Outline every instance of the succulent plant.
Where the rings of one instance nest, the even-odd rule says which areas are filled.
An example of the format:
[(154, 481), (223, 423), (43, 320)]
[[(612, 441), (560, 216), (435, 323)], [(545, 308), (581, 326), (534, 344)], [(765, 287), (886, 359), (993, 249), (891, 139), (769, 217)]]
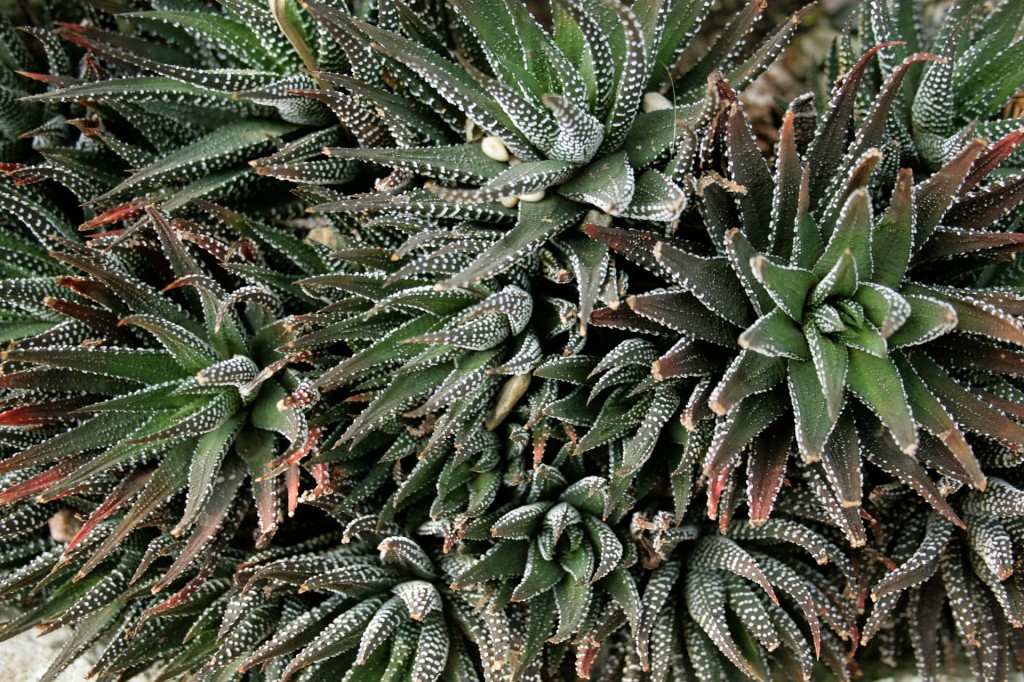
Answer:
[[(703, 113), (706, 74), (724, 68), (742, 86), (762, 71), (792, 36), (802, 11), (743, 60), (745, 35), (763, 7), (755, 1), (739, 14), (699, 62), (673, 81), (674, 102), (657, 92), (675, 73), (675, 64), (711, 4), (706, 2), (643, 2), (630, 9), (613, 1), (575, 1), (553, 6), (553, 35), (542, 29), (519, 2), (487, 3), (460, 0), (451, 4), (457, 41), (454, 52), (444, 46), (416, 43), (413, 30), (394, 18), (375, 27), (314, 1), (305, 6), (330, 31), (347, 36), (354, 75), (320, 77), (349, 90), (379, 110), (378, 134), (359, 148), (328, 147), (325, 152), (334, 159), (369, 162), (392, 169), (376, 186), (389, 192), (342, 196), (310, 208), (317, 213), (367, 216), (371, 224), (401, 221), (425, 226), (496, 225), (492, 244), (477, 246), (471, 255), (437, 263), (445, 277), (434, 285), (444, 291), (489, 279), (532, 253), (546, 254), (545, 243), (575, 226), (586, 210), (666, 225), (675, 221), (686, 207), (694, 134)], [(571, 247), (566, 255), (578, 277), (581, 334), (609, 270), (608, 259), (595, 244)], [(409, 78), (394, 95), (379, 88), (384, 70)], [(461, 129), (467, 121), (469, 141), (456, 145), (449, 128)]]
[[(48, 256), (48, 248), (53, 245), (52, 235), (45, 234), (32, 220), (36, 216), (60, 216), (49, 197), (14, 185), (11, 180), (5, 177), (0, 188), (5, 204), (18, 206), (23, 209), (24, 223), (19, 225), (9, 225), (1, 237), (0, 251), (4, 256), (0, 270), (0, 339), (6, 342), (50, 331), (61, 322), (61, 315), (44, 304), (45, 297), (60, 291), (55, 282), (56, 277), (67, 274), (67, 270)], [(46, 226), (67, 238), (73, 237), (74, 233), (65, 220)]]
[[(847, 39), (835, 51), (841, 76), (818, 118), (810, 96), (797, 97), (783, 119), (773, 173), (735, 95), (768, 66), (791, 39), (807, 7), (759, 41), (752, 29), (765, 3), (749, 2), (700, 55), (693, 51), (713, 4), (704, 0), (568, 0), (551, 4), (548, 27), (516, 0), (223, 2), (110, 3), (43, 9), (23, 37), (6, 21), (0, 63), (0, 515), (0, 600), (21, 610), (0, 632), (5, 640), (36, 626), (74, 630), (44, 678), (49, 681), (88, 648), (101, 651), (91, 674), (124, 678), (158, 665), (161, 679), (276, 681), (805, 679), (873, 674), (873, 659), (916, 661), (922, 677), (934, 678), (940, 646), (969, 660), (978, 678), (1002, 678), (1019, 665), (1019, 449), (1023, 444), (1020, 235), (1009, 231), (1024, 194), (1014, 169), (1023, 132), (991, 120), (1018, 71), (986, 72), (983, 60), (1012, 61), (1020, 44), (1005, 26), (1020, 10), (954, 5), (938, 57), (892, 43), (910, 20), (910, 4), (867, 3), (857, 60)], [(959, 32), (992, 39), (969, 48)]]
[[(282, 628), (240, 661), (239, 671), (270, 663), (281, 680), (292, 679), (299, 671), (320, 669), (321, 673), (349, 669), (346, 680), (437, 679), (443, 675), (457, 679), (472, 679), (477, 674), (473, 654), (483, 659), (485, 679), (501, 679), (508, 643), (508, 625), (500, 612), (474, 611), (477, 600), (486, 600), (486, 595), (455, 595), (440, 580), (460, 559), (442, 556), (437, 563), (413, 540), (405, 536), (382, 536), (374, 531), (375, 517), (355, 518), (344, 532), (344, 544), (316, 553), (296, 554), (271, 561), (247, 562), (239, 575), (242, 593), (284, 594), (290, 586), (298, 585), (300, 594), (320, 592), (322, 602)], [(370, 537), (378, 543), (379, 557), (367, 552)], [(361, 538), (352, 543), (353, 533)]]
[(892, 514), (898, 508), (905, 522), (888, 524), (875, 540), (885, 561), (875, 562), (870, 592), (873, 603), (861, 631), (862, 644), (877, 648), (881, 660), (892, 666), (912, 655), (921, 679), (937, 679), (941, 659), (963, 656), (969, 662), (972, 675), (981, 680), (1008, 676), (1013, 665), (1005, 655), (1020, 650), (1017, 641), (1021, 619), (1020, 581), (1013, 568), (1022, 543), (1020, 521), (1022, 495), (1014, 471), (1008, 471), (1011, 480), (992, 475), (985, 491), (965, 490), (950, 496), (967, 527), (960, 530), (940, 515), (921, 509), (919, 502), (908, 500), (902, 491), (892, 486), (879, 487), (872, 496), (879, 514)]
[[(436, 679), (443, 672), (450, 676), (474, 674), (476, 649), (493, 654), (507, 646), (507, 626), (500, 613), (478, 615), (473, 608), (480, 594), (452, 595), (440, 580), (442, 572), (412, 540), (403, 536), (384, 537), (373, 531), (374, 518), (355, 518), (344, 530), (320, 517), (317, 527), (299, 522), (300, 537), (315, 527), (322, 534), (255, 552), (230, 546), (173, 581), (175, 592), (168, 596), (150, 594), (175, 550), (173, 538), (165, 532), (136, 534), (87, 577), (72, 580), (77, 568), (100, 541), (88, 538), (50, 571), (60, 545), (3, 578), (0, 590), (7, 598), (28, 593), (25, 612), (5, 626), (2, 637), (7, 639), (39, 623), (49, 632), (66, 626), (75, 630), (43, 679), (53, 679), (79, 654), (99, 641), (107, 644), (91, 672), (96, 675), (131, 674), (157, 661), (163, 663), (160, 679), (171, 680), (189, 672), (197, 681), (237, 676), (257, 666), (274, 679), (351, 669), (345, 680)], [(115, 524), (107, 521), (99, 534), (116, 532)], [(456, 557), (446, 557), (441, 566), (460, 564)], [(374, 542), (379, 544), (380, 556), (374, 556)]]
[[(645, 568), (652, 569), (641, 598), (642, 613), (634, 650), (628, 652), (655, 681), (691, 674), (708, 680), (736, 668), (748, 679), (767, 680), (781, 674), (790, 679), (810, 679), (818, 660), (822, 660), (838, 679), (847, 679), (850, 673), (844, 661), (843, 642), (856, 634), (855, 614), (845, 593), (853, 587), (847, 582), (854, 577), (853, 565), (828, 537), (836, 530), (822, 526), (825, 536), (814, 529), (815, 521), (798, 517), (776, 518), (758, 527), (740, 520), (724, 535), (706, 522), (675, 524), (672, 515), (661, 513), (633, 520), (646, 538), (642, 546), (648, 548)], [(795, 498), (782, 500), (797, 514), (801, 503)], [(803, 557), (797, 548), (809, 553)]]
[[(866, 105), (875, 91), (912, 53), (929, 52), (941, 58), (909, 73), (893, 104), (894, 114), (888, 125), (893, 140), (898, 143), (901, 164), (936, 170), (957, 154), (964, 141), (976, 136), (997, 140), (1021, 129), (1013, 104), (1024, 83), (1024, 73), (1020, 68), (1020, 56), (1024, 50), (1019, 31), (1024, 15), (1024, 9), (1016, 2), (981, 3), (974, 0), (957, 0), (944, 9), (914, 0), (865, 0), (860, 9), (859, 36), (862, 54), (874, 45), (893, 42), (891, 47), (879, 54), (876, 64), (869, 68), (861, 102)], [(836, 44), (827, 75), (834, 78), (850, 67), (858, 57), (847, 35)], [(996, 174), (1009, 174), (1020, 168), (1024, 159), (1017, 151)]]
[[(3, 351), (4, 387), (17, 393), (19, 405), (2, 414), (7, 427), (45, 426), (49, 437), (13, 450), (0, 467), (5, 472), (30, 471), (35, 474), (2, 492), (7, 504), (35, 496), (53, 500), (74, 491), (89, 490), (114, 476), (123, 480), (86, 523), (91, 528), (134, 499), (120, 526), (94, 553), (81, 572), (88, 572), (151, 513), (181, 491), (189, 490), (185, 510), (170, 532), (176, 537), (192, 530), (175, 567), (166, 574), (166, 584), (203, 554), (222, 532), (229, 537), (236, 531), (241, 487), (248, 471), (259, 516), (257, 546), (265, 546), (279, 525), (282, 479), (273, 477), (285, 473), (289, 512), (296, 508), (299, 480), (295, 462), (316, 445), (320, 430), (310, 426), (294, 392), (301, 392), (301, 381), (287, 365), (298, 358), (280, 355), (276, 349), (289, 336), (288, 325), (275, 317), (280, 298), (261, 283), (266, 269), (258, 244), (313, 268), (324, 267), (317, 249), (281, 234), (272, 235), (272, 245), (261, 240), (267, 228), (222, 208), (217, 215), (232, 227), (223, 234), (247, 238), (244, 262), (224, 264), (226, 270), (251, 279), (247, 285), (218, 282), (183, 245), (177, 229), (160, 209), (150, 206), (146, 213), (157, 235), (154, 242), (135, 233), (138, 244), (119, 255), (116, 235), (93, 241), (110, 246), (104, 250), (67, 243), (52, 258), (77, 270), (81, 274), (59, 280), (69, 292), (44, 301), (68, 323), (16, 342)], [(197, 223), (188, 223), (192, 235), (215, 253), (227, 253), (228, 246)], [(145, 280), (163, 269), (164, 292)], [(167, 257), (154, 255), (157, 244)], [(301, 296), (297, 289), (280, 295)], [(245, 301), (243, 314), (233, 308)]]
[[(498, 11), (470, 3), (449, 11), (454, 46), (485, 58), (456, 67), (451, 46), (424, 40), (435, 17), (396, 4), (382, 8), (375, 28), (335, 6), (310, 4), (304, 13), (233, 2), (223, 10), (135, 11), (112, 18), (90, 10), (92, 23), (61, 24), (58, 34), (91, 55), (77, 77), (70, 67), (32, 74), (37, 84), (21, 108), (53, 110), (58, 138), (29, 133), (46, 151), (5, 168), (18, 182), (56, 179), (85, 204), (79, 215), (56, 207), (68, 200), (17, 187), (2, 196), (19, 235), (35, 238), (49, 254), (12, 241), (15, 249), (44, 260), (26, 283), (12, 261), (7, 282), (13, 344), (4, 349), (6, 509), (10, 542), (35, 534), (49, 516), (76, 510), (83, 522), (65, 547), (48, 541), (28, 570), (13, 570), (8, 592), (19, 596), (55, 562), (58, 570), (38, 588), (50, 597), (3, 631), (6, 638), (41, 622), (78, 627), (81, 634), (61, 653), (49, 676), (97, 640), (108, 643), (95, 672), (116, 674), (168, 659), (165, 675), (229, 676), (265, 661), (276, 678), (335, 668), (337, 654), (358, 660), (357, 677), (395, 674), (433, 680), (453, 666), (472, 678), (478, 669), (449, 616), (474, 635), (487, 675), (537, 676), (548, 633), (536, 624), (522, 667), (515, 667), (502, 621), (505, 609), (555, 588), (528, 609), (538, 614), (556, 594), (560, 640), (577, 637), (593, 609), (622, 597), (635, 613), (636, 589), (621, 560), (625, 547), (600, 517), (608, 504), (590, 497), (581, 467), (550, 441), (571, 442), (575, 418), (558, 418), (557, 400), (585, 380), (554, 361), (584, 345), (587, 316), (604, 289), (620, 287), (607, 251), (569, 228), (585, 214), (577, 202), (668, 224), (682, 211), (693, 136), (664, 97), (649, 94), (644, 117), (641, 95), (665, 79), (708, 3), (651, 4), (640, 18), (618, 4), (556, 7), (558, 27), (552, 40), (517, 4)], [(472, 584), (500, 516), (514, 515), (514, 503), (497, 499), (502, 487), (547, 506), (561, 484), (561, 508), (582, 516), (530, 552), (566, 569), (555, 586), (524, 588), (487, 609), (485, 637), (464, 599), (481, 597)], [(436, 561), (402, 537), (381, 546), (411, 565), (411, 582), (359, 552), (328, 550), (300, 556), (271, 542), (282, 516), (280, 498), (296, 509), (304, 470), (317, 485), (304, 499), (345, 520), (374, 503), (383, 507), (370, 523), (423, 524), (466, 557)], [(753, 79), (795, 31), (793, 22), (744, 62), (737, 51), (762, 7), (753, 2), (697, 67), (684, 111), (694, 124), (700, 118), (704, 72), (732, 64), (736, 80)], [(451, 185), (519, 173), (512, 195), (530, 194), (523, 182), (594, 181), (594, 161), (621, 169), (623, 186), (580, 186), (571, 200), (557, 195), (513, 210)], [(295, 217), (296, 203), (260, 176), (305, 184), (300, 194), (331, 221), (338, 259), (259, 220)], [(395, 169), (372, 196), (346, 196), (327, 186), (351, 180), (359, 163), (384, 161)], [(495, 17), (523, 28), (520, 64), (479, 45), (495, 35)], [(308, 594), (333, 589), (332, 569), (345, 566), (352, 597), (311, 602), (269, 598), (291, 585)], [(489, 117), (500, 101), (523, 103), (511, 129)], [(492, 135), (457, 146), (467, 116)], [(377, 204), (370, 220), (349, 218), (345, 201)], [(457, 594), (442, 586), (440, 565), (464, 566), (446, 580), (465, 580)], [(342, 636), (370, 624), (371, 641), (357, 650)], [(397, 599), (424, 625), (396, 625)], [(636, 119), (657, 130), (657, 150), (635, 148), (647, 135)], [(647, 210), (632, 199), (634, 164), (647, 197)], [(239, 524), (254, 530), (257, 553), (247, 557)], [(300, 627), (331, 621), (329, 636), (316, 639)], [(470, 272), (480, 250), (502, 266)], [(575, 486), (541, 462), (549, 458), (579, 480)], [(563, 299), (562, 287), (575, 278), (581, 303)], [(520, 458), (530, 442), (536, 472), (527, 475)], [(150, 42), (154, 36), (183, 50), (182, 60)], [(69, 53), (48, 35), (43, 38), (54, 60)], [(85, 247), (76, 236), (75, 223), (96, 232)], [(236, 557), (247, 558), (234, 575), (241, 592), (226, 582)], [(274, 624), (296, 611), (304, 613), (291, 629)], [(378, 54), (370, 47), (393, 44), (411, 50)], [(417, 175), (445, 185), (425, 194)], [(660, 171), (676, 160), (678, 185)], [(421, 67), (424, 57), (445, 66), (439, 72)], [(117, 177), (125, 163), (137, 169), (127, 180)], [(493, 226), (517, 221), (504, 238)], [(458, 116), (436, 97), (454, 97)], [(595, 573), (584, 565), (595, 554), (602, 557)], [(311, 361), (323, 374), (296, 371)], [(510, 168), (509, 147), (523, 162)], [(314, 158), (325, 145), (334, 159)], [(632, 138), (635, 160), (622, 151)], [(622, 68), (607, 57), (622, 52)]]
[(745, 446), (758, 436), (776, 445), (748, 454), (749, 503), (755, 522), (766, 517), (785, 474), (790, 442), (826, 483), (825, 503), (856, 545), (866, 538), (860, 515), (864, 458), (915, 488), (941, 512), (962, 526), (918, 461), (974, 487), (985, 488), (985, 475), (964, 432), (1018, 448), (1024, 431), (994, 403), (978, 396), (985, 379), (971, 370), (1001, 373), (993, 364), (969, 364), (967, 347), (982, 353), (1024, 342), (1017, 314), (1021, 297), (1013, 290), (964, 285), (980, 261), (1012, 257), (1020, 235), (989, 231), (992, 222), (1021, 203), (1013, 181), (979, 188), (979, 184), (1008, 153), (1008, 144), (972, 140), (928, 179), (915, 183), (911, 171), (902, 170), (879, 208), (866, 187), (883, 154), (877, 149), (906, 70), (926, 56), (910, 57), (887, 81), (852, 142), (844, 140), (860, 79), (876, 49), (863, 57), (838, 87), (802, 158), (794, 110), (788, 112), (782, 129), (775, 177), (755, 147), (742, 112), (725, 80), (717, 82), (723, 103), (704, 140), (703, 210), (710, 242), (684, 241), (643, 231), (593, 226), (586, 231), (634, 261), (661, 275), (671, 287), (633, 295), (627, 301), (631, 314), (683, 335), (681, 340), (653, 363), (656, 379), (677, 381), (696, 419), (717, 417), (715, 433), (702, 461), (713, 501), (738, 473)]

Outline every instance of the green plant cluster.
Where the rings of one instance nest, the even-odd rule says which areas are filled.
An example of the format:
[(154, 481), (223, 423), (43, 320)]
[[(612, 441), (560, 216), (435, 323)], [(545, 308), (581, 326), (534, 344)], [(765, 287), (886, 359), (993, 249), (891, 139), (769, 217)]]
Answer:
[(913, 670), (924, 681), (958, 665), (979, 680), (1005, 680), (1022, 668), (1024, 649), (1024, 275), (1014, 257), (1024, 249), (1024, 128), (1016, 118), (1024, 82), (1024, 2), (957, 0), (943, 12), (918, 0), (863, 0), (806, 93), (780, 105), (776, 142), (767, 141), (739, 93), (780, 60), (812, 6), (774, 27), (760, 25), (766, 2), (753, 0), (721, 26), (713, 0), (553, 0), (541, 24), (519, 0), (70, 0), (27, 4), (0, 20), (0, 605), (14, 608), (0, 641), (36, 628), (72, 631), (42, 679), (50, 682), (85, 652), (97, 652), (91, 677), (121, 681), (152, 668), (160, 680), (281, 682), (618, 681), (873, 679), (884, 666)]

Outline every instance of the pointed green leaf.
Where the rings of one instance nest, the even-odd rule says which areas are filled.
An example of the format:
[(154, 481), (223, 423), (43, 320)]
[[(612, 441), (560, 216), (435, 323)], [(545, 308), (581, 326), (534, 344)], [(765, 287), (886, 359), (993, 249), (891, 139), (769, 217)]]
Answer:
[(910, 409), (907, 396), (900, 376), (890, 359), (882, 358), (851, 348), (849, 352), (849, 370), (847, 374), (847, 384), (852, 392), (881, 419), (882, 423), (888, 428), (893, 439), (902, 451), (907, 454), (913, 454), (917, 447), (916, 423)]
[(740, 282), (726, 257), (706, 258), (692, 254), (664, 241), (660, 241), (655, 244), (653, 254), (655, 258), (665, 269), (673, 280), (694, 295), (706, 306), (733, 324), (740, 326), (748, 326), (754, 319), (753, 312)]
[(804, 317), (804, 308), (809, 294), (819, 279), (810, 272), (799, 268), (779, 265), (764, 256), (756, 255), (750, 263), (753, 274), (779, 308), (795, 321), (800, 322)]
[(915, 295), (906, 295), (905, 299), (910, 307), (910, 315), (906, 322), (888, 339), (888, 343), (894, 348), (926, 343), (956, 328), (958, 321), (956, 310), (947, 303), (932, 297)]
[(456, 275), (437, 285), (442, 290), (468, 285), (509, 269), (521, 258), (545, 240), (557, 235), (566, 229), (583, 213), (580, 207), (557, 196), (550, 196), (539, 202), (519, 202), (519, 218), (515, 227), (492, 245), (488, 247), (468, 266)]
[(825, 277), (845, 253), (849, 253), (855, 262), (859, 281), (870, 281), (873, 269), (872, 258), (872, 214), (870, 201), (866, 189), (858, 189), (852, 193), (843, 208), (831, 238), (813, 271), (819, 277)]
[(184, 377), (188, 374), (169, 352), (115, 347), (68, 347), (12, 349), (0, 352), (0, 361), (18, 361), (71, 369), (88, 373), (127, 379), (150, 385)]
[(740, 347), (749, 349), (768, 356), (790, 358), (800, 360), (810, 359), (811, 354), (803, 331), (781, 308), (777, 308), (759, 319), (741, 334), (738, 341)]

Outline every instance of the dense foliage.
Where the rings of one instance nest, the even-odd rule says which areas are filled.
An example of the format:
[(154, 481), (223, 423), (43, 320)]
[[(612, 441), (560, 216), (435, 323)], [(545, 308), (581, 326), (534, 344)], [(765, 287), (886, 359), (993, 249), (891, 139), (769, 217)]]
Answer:
[(1024, 199), (1017, 93), (1024, 88), (1024, 3), (958, 0), (943, 13), (909, 0), (865, 0), (826, 60), (824, 92), (781, 102), (776, 145), (756, 137), (740, 94), (787, 49), (810, 6), (773, 28), (758, 25), (766, 4), (753, 0), (722, 25), (712, 0), (559, 0), (543, 7), (543, 24), (518, 0), (109, 0), (27, 4), (0, 24), (0, 600), (13, 610), (0, 641), (37, 627), (73, 631), (44, 677), (48, 682), (85, 652), (99, 652), (91, 674), (121, 680), (152, 667), (162, 680), (323, 681), (873, 679), (884, 665), (913, 668), (926, 681), (957, 664), (981, 680), (1006, 680), (1024, 661), (1024, 476), (1024, 275), (1016, 264)]

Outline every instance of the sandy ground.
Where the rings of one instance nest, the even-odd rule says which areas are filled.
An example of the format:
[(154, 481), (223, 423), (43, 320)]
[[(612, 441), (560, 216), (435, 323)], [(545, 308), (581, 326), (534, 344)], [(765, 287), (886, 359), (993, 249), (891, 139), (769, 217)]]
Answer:
[[(37, 682), (46, 671), (70, 633), (63, 630), (58, 630), (39, 639), (36, 631), (29, 631), (0, 644), (0, 682)], [(74, 662), (57, 678), (56, 682), (84, 682), (85, 676), (96, 659), (95, 654), (90, 653)], [(155, 674), (143, 674), (133, 678), (133, 682), (147, 682), (156, 678)]]
[[(0, 679), (4, 682), (36, 682), (48, 668), (52, 660), (70, 634), (59, 630), (42, 638), (37, 638), (35, 631), (29, 631), (0, 644)], [(92, 659), (78, 659), (57, 678), (57, 682), (82, 682), (92, 663)]]

